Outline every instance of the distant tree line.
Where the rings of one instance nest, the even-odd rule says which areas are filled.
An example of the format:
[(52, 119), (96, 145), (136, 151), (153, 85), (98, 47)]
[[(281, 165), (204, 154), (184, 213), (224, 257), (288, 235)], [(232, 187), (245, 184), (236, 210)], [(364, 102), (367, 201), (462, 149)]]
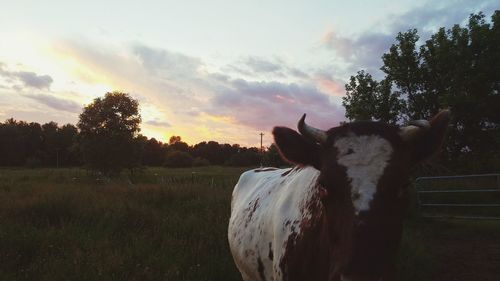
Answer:
[(452, 112), (452, 122), (439, 165), (453, 171), (463, 173), (499, 171), (500, 167), (500, 11), (496, 10), (491, 18), (491, 22), (486, 21), (483, 13), (471, 15), (466, 26), (455, 25), (449, 29), (441, 28), (426, 41), (421, 43), (416, 28), (397, 35), (396, 41), (382, 57), (383, 63), (381, 69), (386, 76), (379, 82), (365, 71), (361, 70), (355, 76), (351, 76), (346, 86), (346, 95), (343, 99), (343, 104), (346, 109), (346, 117), (351, 120), (377, 120), (397, 124), (403, 124), (410, 120), (427, 119), (443, 108), (449, 108)]
[(69, 124), (61, 126), (54, 122), (46, 123), (42, 125), (38, 123), (32, 122), (17, 121), (13, 119), (8, 119), (4, 123), (0, 123), (0, 166), (27, 166), (31, 167), (40, 166), (76, 166), (82, 163), (76, 143), (76, 137), (78, 134), (78, 130), (76, 126)]
[(243, 147), (237, 144), (221, 144), (215, 141), (204, 141), (191, 146), (184, 142), (180, 136), (172, 136), (167, 144), (162, 142), (139, 134), (139, 127), (141, 120), (138, 110), (138, 102), (125, 93), (117, 92), (108, 93), (102, 98), (97, 98), (90, 104), (85, 107), (76, 126), (69, 124), (61, 126), (54, 122), (42, 124), (9, 119), (0, 124), (0, 166), (19, 167), (61, 167), (82, 166), (105, 175), (114, 175), (125, 169), (132, 171), (140, 167), (149, 166), (184, 167), (211, 165), (246, 166), (257, 166), (261, 164), (273, 166), (280, 166), (287, 165), (280, 158), (278, 151), (274, 145), (262, 152), (256, 147)]

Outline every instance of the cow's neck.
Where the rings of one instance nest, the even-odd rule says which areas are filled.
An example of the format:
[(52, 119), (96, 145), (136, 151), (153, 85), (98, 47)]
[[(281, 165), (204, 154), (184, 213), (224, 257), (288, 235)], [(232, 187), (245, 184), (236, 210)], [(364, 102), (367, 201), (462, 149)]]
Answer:
[(323, 218), (322, 222), (324, 230), (320, 239), (323, 241), (328, 241), (324, 244), (329, 246), (329, 276), (328, 280), (339, 280), (337, 275), (338, 269), (344, 266), (348, 261), (351, 250), (353, 235), (354, 212), (351, 202), (346, 199), (343, 200), (337, 197), (328, 196), (322, 199), (323, 211)]

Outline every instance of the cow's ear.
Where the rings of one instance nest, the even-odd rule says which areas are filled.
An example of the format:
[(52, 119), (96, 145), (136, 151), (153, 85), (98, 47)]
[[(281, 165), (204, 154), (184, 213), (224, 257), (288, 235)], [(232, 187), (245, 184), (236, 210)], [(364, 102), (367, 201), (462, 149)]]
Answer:
[(284, 159), (289, 162), (300, 165), (310, 165), (320, 170), (320, 147), (318, 144), (310, 142), (297, 132), (289, 128), (283, 127), (274, 127), (273, 132), (275, 143)]
[(403, 128), (401, 128), (400, 134), (404, 140), (408, 142), (412, 151), (412, 157), (415, 163), (419, 162), (428, 158), (437, 152), (441, 147), (443, 143), (450, 120), (450, 114), (449, 110), (443, 110), (437, 114), (429, 121), (422, 120), (418, 121), (413, 121), (415, 125), (411, 125)]

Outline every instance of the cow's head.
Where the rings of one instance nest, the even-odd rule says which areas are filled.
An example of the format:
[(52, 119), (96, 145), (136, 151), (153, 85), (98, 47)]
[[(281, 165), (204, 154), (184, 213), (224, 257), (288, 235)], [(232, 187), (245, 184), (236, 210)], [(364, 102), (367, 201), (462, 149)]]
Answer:
[(342, 280), (379, 280), (391, 269), (401, 236), (402, 222), (405, 204), (405, 196), (410, 167), (436, 152), (442, 143), (449, 120), (449, 111), (442, 111), (429, 121), (424, 120), (414, 121), (404, 128), (379, 122), (361, 121), (346, 124), (323, 131), (305, 124), (305, 114), (298, 124), (300, 134), (292, 129), (281, 127), (274, 128), (273, 132), (276, 144), (285, 159), (299, 165), (310, 165), (320, 171), (318, 184), (324, 208), (328, 231), (328, 246), (331, 250), (333, 274), (341, 276)]

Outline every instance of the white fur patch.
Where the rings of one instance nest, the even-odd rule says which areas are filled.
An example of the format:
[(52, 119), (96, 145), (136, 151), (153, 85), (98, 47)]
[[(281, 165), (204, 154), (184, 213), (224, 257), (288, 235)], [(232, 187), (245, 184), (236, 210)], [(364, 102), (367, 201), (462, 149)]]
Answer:
[(347, 175), (351, 182), (351, 197), (355, 209), (356, 215), (361, 211), (365, 211), (369, 210), (371, 202), (377, 189), (377, 184), (385, 169), (393, 151), (391, 144), (384, 138), (374, 135), (366, 135), (360, 136), (352, 135), (337, 140), (334, 145), (337, 149), (339, 153), (338, 158), (338, 163), (347, 169)]
[[(273, 170), (262, 172), (248, 171), (241, 176), (233, 192), (231, 214), (228, 230), (228, 236), (230, 249), (236, 264), (245, 281), (254, 280), (262, 280), (259, 271), (259, 258), (265, 280), (281, 281), (283, 277), (281, 270), (280, 263), (286, 253), (287, 243), (291, 236), (301, 233), (301, 222), (309, 220), (312, 215), (307, 207), (317, 191), (316, 182), (320, 172), (311, 167), (295, 168), (291, 171), (287, 169)], [(271, 250), (273, 258), (269, 258)]]

